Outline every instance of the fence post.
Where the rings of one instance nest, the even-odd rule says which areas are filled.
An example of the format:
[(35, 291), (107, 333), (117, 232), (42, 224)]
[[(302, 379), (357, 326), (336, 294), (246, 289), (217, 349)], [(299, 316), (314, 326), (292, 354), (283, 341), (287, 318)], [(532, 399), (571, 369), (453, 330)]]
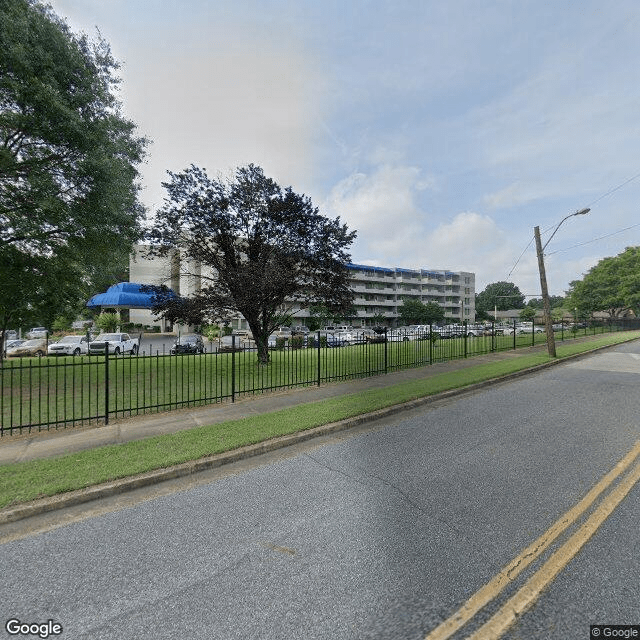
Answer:
[(497, 339), (496, 334), (496, 323), (495, 318), (492, 322), (491, 327), (491, 352), (495, 352), (496, 350)]
[(434, 323), (430, 322), (429, 327), (429, 364), (432, 365), (433, 363), (433, 347), (434, 343), (433, 336), (433, 324)]
[(231, 395), (232, 403), (235, 402), (235, 340), (236, 336), (232, 334), (231, 339), (232, 337), (232, 343), (231, 366)]
[(535, 346), (535, 320), (532, 320), (532, 342), (531, 347)]
[(109, 343), (105, 342), (104, 346), (105, 350), (105, 425), (108, 425), (109, 421), (109, 392), (110, 394), (109, 385)]
[(386, 375), (388, 372), (388, 342), (387, 335), (388, 331), (387, 327), (384, 327), (384, 371)]
[(467, 329), (468, 325), (467, 320), (464, 320), (463, 323), (464, 346), (464, 357), (466, 360), (468, 353), (468, 334)]
[(317, 358), (318, 362), (317, 367), (317, 386), (320, 386), (321, 382), (321, 360), (320, 337), (320, 332), (318, 331), (316, 336), (317, 342)]
[(513, 319), (513, 348), (515, 351), (516, 347), (516, 319)]

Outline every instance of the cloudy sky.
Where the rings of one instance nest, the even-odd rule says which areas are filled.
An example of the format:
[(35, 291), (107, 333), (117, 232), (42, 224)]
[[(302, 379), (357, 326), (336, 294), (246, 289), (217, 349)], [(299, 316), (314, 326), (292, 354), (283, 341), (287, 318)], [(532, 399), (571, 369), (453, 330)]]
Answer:
[(550, 293), (558, 295), (601, 259), (640, 243), (640, 37), (640, 4), (635, 0), (534, 0), (188, 0), (50, 0), (55, 12), (67, 19), (72, 29), (94, 35), (97, 27), (122, 65), (122, 97), (125, 112), (153, 142), (144, 172), (143, 200), (151, 212), (163, 204), (166, 170), (179, 171), (194, 162), (214, 176), (252, 161), (283, 185), (308, 195), (326, 216), (339, 216), (359, 233), (352, 249), (353, 262), (398, 267), (474, 271), (477, 291), (498, 280), (514, 281), (526, 295), (539, 295), (540, 288), (532, 229), (540, 225), (544, 242), (563, 217), (588, 206), (592, 212), (566, 221), (545, 250)]

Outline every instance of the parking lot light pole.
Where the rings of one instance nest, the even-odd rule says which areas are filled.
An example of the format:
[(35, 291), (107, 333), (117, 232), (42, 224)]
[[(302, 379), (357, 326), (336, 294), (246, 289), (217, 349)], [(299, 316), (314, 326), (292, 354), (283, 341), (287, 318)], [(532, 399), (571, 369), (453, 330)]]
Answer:
[(552, 323), (551, 312), (544, 262), (544, 250), (565, 220), (573, 216), (589, 214), (590, 208), (585, 208), (563, 218), (556, 227), (544, 246), (541, 243), (540, 231), (539, 226), (534, 227), (534, 232), (538, 262), (545, 323), (546, 338), (549, 356), (553, 358), (557, 357)]

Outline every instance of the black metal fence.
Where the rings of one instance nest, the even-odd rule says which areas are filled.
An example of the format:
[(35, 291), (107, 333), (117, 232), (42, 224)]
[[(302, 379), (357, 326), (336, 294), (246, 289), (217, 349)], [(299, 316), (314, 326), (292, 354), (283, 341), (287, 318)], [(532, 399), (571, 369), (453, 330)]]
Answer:
[[(475, 325), (442, 328), (430, 327), (422, 331), (385, 331), (378, 334), (313, 334), (307, 337), (276, 340), (268, 365), (259, 365), (254, 345), (234, 336), (229, 347), (198, 354), (171, 355), (163, 353), (116, 356), (107, 354), (73, 357), (19, 359), (5, 359), (0, 370), (0, 434), (107, 423), (113, 418), (235, 400), (237, 396), (383, 374), (400, 369), (415, 367), (502, 350), (524, 347), (545, 342), (546, 336), (536, 328), (514, 322), (482, 328)], [(559, 341), (605, 332), (640, 329), (640, 319), (556, 325), (555, 337)]]

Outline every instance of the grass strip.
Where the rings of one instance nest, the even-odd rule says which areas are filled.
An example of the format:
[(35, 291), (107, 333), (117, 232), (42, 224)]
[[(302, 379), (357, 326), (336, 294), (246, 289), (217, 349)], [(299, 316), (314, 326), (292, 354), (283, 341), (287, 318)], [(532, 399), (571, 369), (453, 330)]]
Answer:
[[(39, 497), (50, 496), (224, 452), (279, 436), (305, 430), (455, 388), (462, 388), (475, 383), (502, 376), (548, 362), (550, 357), (545, 353), (536, 353), (469, 367), (455, 371), (385, 387), (309, 403), (266, 414), (194, 428), (189, 430), (116, 445), (109, 445), (58, 457), (0, 466), (0, 508), (29, 501)], [(640, 337), (640, 332), (625, 332), (606, 335), (595, 340), (558, 346), (557, 350), (559, 359), (605, 346), (616, 344)]]

